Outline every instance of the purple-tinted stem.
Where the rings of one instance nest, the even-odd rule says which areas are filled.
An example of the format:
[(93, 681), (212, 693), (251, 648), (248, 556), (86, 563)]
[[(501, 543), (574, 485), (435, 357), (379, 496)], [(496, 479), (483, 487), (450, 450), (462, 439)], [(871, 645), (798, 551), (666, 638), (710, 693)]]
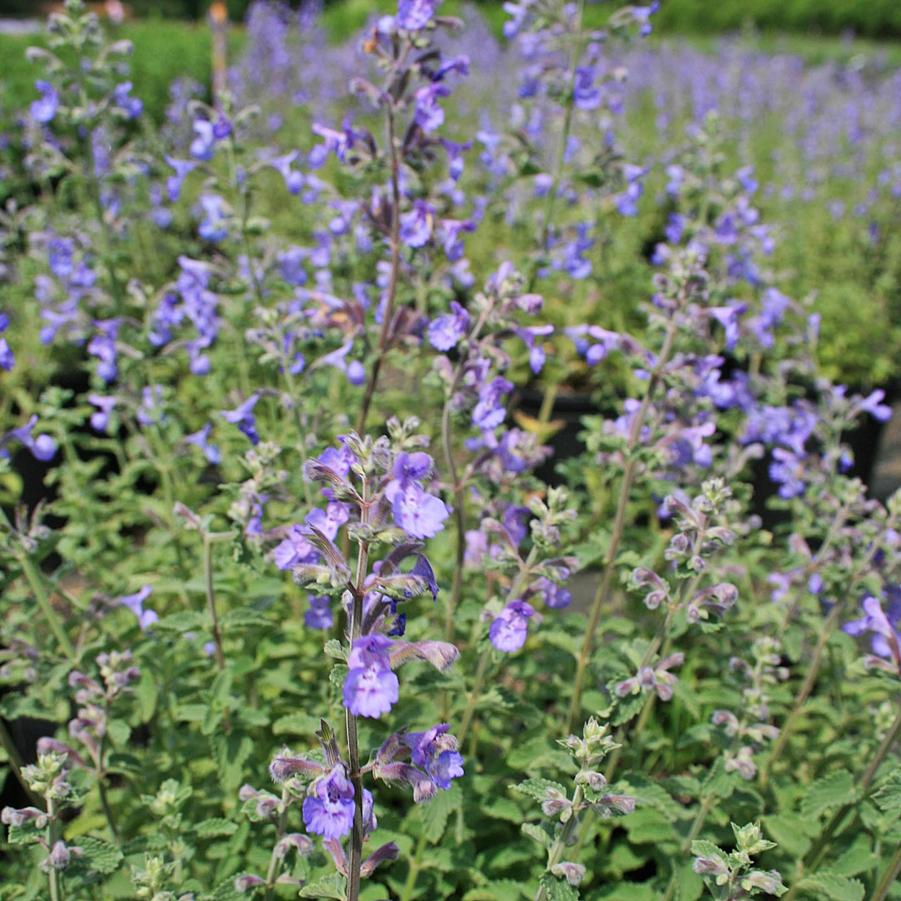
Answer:
[[(359, 901), (364, 831), (363, 814), (363, 789), (356, 717), (347, 706), (345, 712), (346, 737), (350, 772), (349, 777), (354, 789), (354, 802), (355, 808), (348, 861), (347, 901)], [(363, 604), (365, 592), (365, 581), (368, 571), (368, 542), (361, 538), (358, 544), (358, 556), (354, 583), (351, 589), (352, 598), (349, 631), (350, 649), (362, 634)], [(360, 524), (365, 527), (368, 517), (368, 507), (367, 503), (368, 487), (364, 476), (361, 489)]]
[[(52, 850), (58, 837), (57, 816), (52, 798), (48, 795), (46, 802), (47, 813), (48, 817), (47, 834), (47, 840), (48, 850)], [(49, 890), (50, 894), (50, 901), (61, 901), (59, 878), (59, 872), (52, 864), (48, 869)]]
[(359, 435), (365, 434), (366, 421), (377, 384), (382, 361), (388, 345), (396, 298), (400, 264), (400, 163), (395, 132), (395, 113), (393, 105), (390, 101), (387, 108), (387, 125), (388, 141), (391, 158), (391, 182), (392, 200), (390, 241), (391, 249), (391, 265), (386, 302), (384, 306), (382, 323), (376, 355), (370, 372), (358, 418), (356, 430)]
[[(458, 364), (443, 407), (442, 416), (442, 446), (454, 499), (454, 516), (456, 535), (455, 567), (450, 598), (445, 609), (445, 622), (444, 637), (446, 642), (453, 643), (454, 623), (454, 615), (460, 600), (465, 556), (465, 498), (464, 487), (460, 481), (453, 453), (451, 422), (451, 406), (454, 395), (463, 377), (467, 357), (463, 357)], [(488, 314), (487, 308), (481, 313), (469, 338), (469, 344), (474, 345), (480, 334)]]
[(215, 537), (208, 534), (204, 536), (204, 573), (206, 600), (211, 621), (217, 667), (221, 672), (225, 667), (225, 658), (221, 631), (215, 597), (213, 576), (212, 557), (212, 549)]
[(624, 531), (628, 504), (637, 469), (637, 461), (634, 455), (649, 408), (663, 371), (672, 352), (677, 330), (675, 315), (669, 320), (662, 348), (656, 365), (650, 376), (642, 402), (632, 422), (625, 451), (627, 458), (625, 465), (610, 542), (604, 563), (604, 572), (594, 597), (578, 663), (566, 728), (567, 734), (572, 732), (581, 708), (581, 695), (588, 663), (594, 647), (594, 641), (602, 610), (608, 601), (614, 575), (616, 557)]
[[(581, 785), (577, 785), (574, 791), (572, 801), (572, 811), (569, 819), (563, 827), (549, 851), (546, 872), (551, 872), (553, 867), (560, 863), (564, 853), (571, 842), (574, 833), (580, 823), (578, 811), (583, 799), (583, 790)], [(540, 884), (535, 896), (535, 901), (545, 901), (546, 897), (545, 884)]]
[[(820, 631), (808, 671), (800, 690), (794, 700), (793, 705), (781, 729), (770, 756), (760, 771), (760, 787), (765, 788), (768, 783), (770, 772), (787, 744), (788, 738), (802, 707), (812, 690), (818, 676), (823, 652), (828, 641), (838, 624), (843, 605), (836, 602)], [(879, 549), (879, 545), (874, 543), (855, 572), (849, 578), (846, 590), (846, 596), (850, 594), (853, 587), (861, 576), (865, 574)], [(894, 517), (889, 520), (889, 527), (894, 527)]]
[(279, 853), (279, 844), (285, 832), (287, 823), (287, 807), (289, 796), (287, 789), (282, 791), (282, 806), (277, 825), (276, 838), (271, 855), (266, 877), (265, 901), (272, 901), (278, 865), (282, 859)]
[[(878, 770), (901, 733), (901, 706), (892, 725), (880, 744), (877, 750), (857, 784), (858, 795), (864, 796), (874, 779)], [(840, 807), (829, 821), (816, 842), (806, 856), (811, 859), (807, 872), (815, 872), (829, 848), (833, 833), (853, 810), (855, 818), (859, 815), (859, 808), (855, 809), (855, 804), (846, 803)], [(785, 898), (791, 898), (791, 892)]]
[(888, 896), (888, 892), (895, 882), (901, 872), (901, 845), (900, 843), (882, 876), (872, 896), (871, 901), (882, 901)]

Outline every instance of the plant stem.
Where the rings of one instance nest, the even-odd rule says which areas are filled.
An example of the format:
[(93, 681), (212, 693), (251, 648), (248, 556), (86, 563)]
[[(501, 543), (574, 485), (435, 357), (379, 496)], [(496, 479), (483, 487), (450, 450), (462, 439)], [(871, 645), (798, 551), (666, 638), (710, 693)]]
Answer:
[[(564, 110), (564, 115), (554, 173), (545, 206), (540, 237), (540, 255), (544, 254), (552, 225), (557, 196), (565, 165), (566, 151), (571, 130), (574, 107), (574, 91), (576, 71), (580, 57), (580, 48), (578, 44), (573, 49), (566, 83), (567, 87)], [(581, 32), (585, 0), (580, 0), (573, 24), (572, 31), (578, 41)], [(537, 271), (536, 265), (529, 281), (529, 290), (533, 289)]]
[[(450, 597), (445, 609), (445, 623), (444, 636), (446, 641), (453, 642), (454, 616), (461, 595), (465, 552), (465, 498), (463, 488), (460, 482), (453, 453), (451, 430), (451, 401), (460, 377), (456, 377), (445, 402), (442, 414), (442, 447), (454, 497), (454, 517), (456, 536), (455, 566)], [(458, 373), (463, 371), (461, 366)]]
[[(875, 777), (878, 770), (901, 732), (901, 706), (891, 727), (884, 737), (877, 750), (860, 779), (857, 785), (858, 792), (862, 795), (866, 792)], [(854, 804), (844, 804), (833, 816), (827, 824), (817, 841), (805, 857), (811, 858), (809, 869), (813, 873), (821, 862), (834, 832), (853, 808)]]
[(22, 775), (21, 771), (24, 763), (4, 720), (0, 716), (0, 744), (6, 753), (8, 765), (33, 805), (38, 807), (43, 805), (42, 799), (34, 793)]
[(421, 867), (420, 862), (422, 854), (425, 848), (426, 837), (424, 828), (420, 833), (418, 838), (413, 857), (410, 862), (408, 873), (400, 896), (400, 901), (412, 901), (416, 880)]
[(265, 901), (272, 901), (278, 864), (281, 859), (278, 854), (279, 844), (286, 830), (287, 818), (287, 804), (289, 796), (287, 790), (283, 790), (282, 797), (282, 809), (277, 823), (276, 840), (271, 855), (266, 877), (265, 890)]
[(842, 608), (841, 604), (836, 603), (820, 630), (806, 677), (794, 700), (793, 705), (778, 736), (772, 752), (765, 765), (761, 769), (760, 784), (763, 789), (767, 786), (770, 772), (786, 746), (790, 732), (794, 726), (801, 709), (812, 691), (818, 676), (824, 650), (837, 624)]
[(883, 901), (888, 895), (890, 889), (901, 871), (901, 845), (900, 843), (889, 863), (874, 891), (870, 901)]
[[(687, 836), (680, 847), (682, 856), (689, 851), (692, 843), (697, 837), (703, 827), (710, 810), (714, 802), (714, 798), (710, 796), (703, 799)], [(671, 901), (675, 894), (677, 886), (675, 867), (680, 861), (674, 861), (674, 868), (662, 901)]]
[(458, 745), (463, 748), (465, 739), (471, 725), (484, 680), (490, 656), (490, 648), (486, 648), (481, 654), (477, 667), (472, 690), (466, 707), (458, 734)]
[(45, 589), (40, 575), (33, 562), (23, 550), (17, 555), (24, 575), (36, 599), (44, 617), (51, 629), (64, 655), (74, 662), (76, 658), (75, 650), (58, 617), (50, 601)]
[[(48, 797), (46, 803), (48, 819), (47, 838), (50, 852), (51, 852), (57, 839), (57, 826), (55, 805), (52, 798)], [(47, 871), (49, 883), (50, 901), (62, 901), (62, 896), (59, 881), (59, 873), (54, 866), (49, 866)]]
[[(579, 824), (578, 809), (583, 799), (582, 786), (578, 784), (573, 793), (571, 815), (569, 819), (564, 825), (549, 851), (547, 864), (545, 872), (551, 873), (553, 867), (560, 863), (564, 853)], [(545, 901), (546, 893), (543, 885), (540, 884), (535, 896), (535, 901)]]
[[(107, 740), (107, 736), (105, 733), (101, 738), (98, 749), (97, 766), (97, 779), (98, 791), (102, 809), (114, 841), (118, 844), (120, 837), (116, 823), (108, 797), (105, 784), (106, 774), (104, 762)], [(109, 714), (109, 707), (107, 706), (107, 717)]]
[[(490, 657), (491, 649), (489, 644), (481, 654), (477, 668), (473, 688), (470, 695), (458, 735), (458, 744), (462, 747), (475, 713)], [(515, 599), (526, 581), (537, 559), (538, 552), (537, 547), (533, 546), (526, 559), (521, 563), (520, 568), (507, 593), (507, 602)]]
[(637, 462), (634, 452), (640, 440), (642, 428), (664, 368), (672, 351), (677, 331), (676, 321), (674, 317), (669, 320), (659, 358), (648, 381), (646, 391), (630, 427), (625, 452), (627, 456), (610, 541), (604, 563), (604, 572), (592, 602), (588, 624), (579, 658), (567, 722), (566, 731), (571, 733), (581, 708), (581, 696), (588, 663), (593, 650), (595, 637), (602, 610), (608, 601), (614, 575), (616, 558), (625, 527), (626, 516), (631, 490), (637, 471)]
[(212, 554), (213, 540), (209, 534), (204, 534), (204, 557), (203, 561), (206, 598), (208, 610), (211, 620), (215, 651), (215, 658), (219, 671), (224, 670), (226, 664), (223, 646), (222, 636), (215, 599), (212, 560)]
[(363, 434), (372, 400), (375, 392), (383, 359), (388, 346), (396, 299), (400, 265), (400, 163), (395, 132), (394, 107), (389, 103), (387, 110), (387, 133), (391, 162), (391, 185), (392, 201), (390, 235), (391, 264), (387, 294), (376, 356), (366, 384), (365, 393), (358, 417), (356, 430), (358, 434)]
[[(678, 605), (668, 608), (666, 616), (646, 649), (638, 668), (639, 671), (650, 664), (666, 637), (672, 624)], [(605, 773), (605, 777), (608, 782), (612, 782), (622, 755), (626, 730), (625, 725), (619, 729), (617, 736), (618, 745), (611, 754)], [(643, 706), (633, 737), (639, 735), (649, 718), (656, 695), (651, 694)]]
[[(350, 780), (353, 786), (355, 808), (350, 847), (348, 866), (347, 901), (358, 901), (360, 890), (363, 842), (364, 838), (363, 807), (363, 789), (356, 715), (345, 707), (345, 722)], [(354, 643), (362, 634), (363, 606), (365, 591), (365, 581), (368, 571), (368, 541), (361, 539), (358, 544), (358, 558), (352, 596), (351, 612), (349, 628), (351, 650)], [(365, 477), (362, 484), (360, 514), (361, 525), (365, 527), (368, 517), (367, 486)]]

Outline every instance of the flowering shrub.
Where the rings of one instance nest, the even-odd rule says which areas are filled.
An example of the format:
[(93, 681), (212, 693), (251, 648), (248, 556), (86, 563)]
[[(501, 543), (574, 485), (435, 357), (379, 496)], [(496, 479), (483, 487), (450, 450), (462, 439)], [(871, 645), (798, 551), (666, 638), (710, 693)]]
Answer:
[[(256, 7), (250, 51), (212, 105), (181, 85), (165, 130), (147, 129), (127, 76), (128, 45), (110, 42), (78, 0), (53, 17), (36, 100), (23, 112), (16, 189), (3, 214), (2, 411), (2, 599), (0, 733), (6, 769), (2, 898), (261, 898), (678, 899), (771, 896), (848, 899), (896, 897), (901, 855), (898, 681), (901, 676), (901, 494), (883, 504), (869, 496), (843, 438), (861, 418), (887, 419), (885, 396), (830, 383), (817, 363), (817, 307), (786, 294), (774, 256), (775, 233), (756, 208), (757, 177), (727, 153), (722, 118), (709, 110), (664, 162), (632, 162), (621, 114), (631, 101), (625, 67), (652, 26), (654, 7), (623, 7), (599, 30), (584, 26), (582, 4), (508, 2), (505, 35), (518, 60), (499, 85), (499, 55), (466, 56), (462, 22), (442, 15), (437, 0), (401, 0), (395, 13), (373, 20), (355, 47), (297, 46), (280, 7)], [(634, 227), (649, 204), (666, 222), (628, 276), (653, 269), (635, 304), (613, 305), (610, 241)], [(594, 398), (574, 454), (559, 458), (559, 405), (576, 390)], [(300, 138), (285, 144), (289, 115)]]

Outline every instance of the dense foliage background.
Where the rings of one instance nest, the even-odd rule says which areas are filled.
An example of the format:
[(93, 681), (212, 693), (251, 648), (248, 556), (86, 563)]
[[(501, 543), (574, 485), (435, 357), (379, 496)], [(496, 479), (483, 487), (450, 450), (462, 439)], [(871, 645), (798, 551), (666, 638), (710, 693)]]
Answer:
[(212, 96), (205, 26), (141, 21), (107, 28), (72, 0), (5, 81), (0, 150), (0, 715), (0, 899), (204, 901), (287, 897), (571, 901), (586, 899), (901, 898), (901, 493), (876, 499), (867, 487), (874, 446), (896, 393), (901, 343), (901, 71), (883, 49), (835, 44), (806, 56), (737, 39), (699, 43), (654, 36), (655, 9), (631, 6), (596, 19), (593, 5), (523, 0), (489, 23), (475, 9), (408, 0), (373, 18), (369, 4), (326, 11), (261, 1), (231, 38), (227, 79)]

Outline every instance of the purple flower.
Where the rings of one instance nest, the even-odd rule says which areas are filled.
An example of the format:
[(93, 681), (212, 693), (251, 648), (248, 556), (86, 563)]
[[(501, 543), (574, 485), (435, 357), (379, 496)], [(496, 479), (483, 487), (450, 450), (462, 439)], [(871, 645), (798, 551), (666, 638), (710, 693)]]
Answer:
[(414, 117), (416, 122), (424, 132), (432, 132), (438, 129), (444, 122), (445, 114), (439, 103), (440, 98), (448, 96), (450, 92), (448, 88), (439, 82), (434, 82), (417, 89), (414, 95), (415, 108)]
[(497, 650), (508, 653), (514, 652), (522, 648), (527, 638), (528, 626), (528, 621), (535, 613), (534, 608), (527, 602), (520, 600), (515, 600), (510, 602), (492, 623), (489, 632), (490, 641)]
[(502, 377), (497, 377), (482, 386), (479, 391), (479, 400), (474, 409), (472, 417), (473, 424), (484, 431), (490, 431), (502, 423), (506, 414), (503, 402), (504, 397), (513, 390), (513, 383)]
[(330, 629), (333, 625), (334, 619), (331, 607), (331, 599), (326, 595), (308, 595), (309, 609), (305, 612), (304, 619), (305, 623), (309, 628), (325, 630)]
[(399, 694), (399, 685), (397, 677), (391, 669), (388, 649), (392, 646), (391, 640), (382, 635), (373, 634), (362, 636), (354, 641), (348, 660), (349, 669), (343, 688), (343, 701), (345, 706), (353, 715), (377, 718), (390, 711), (393, 704), (397, 702)]
[(573, 90), (573, 100), (576, 107), (583, 110), (593, 110), (599, 108), (601, 101), (601, 95), (599, 90), (594, 84), (594, 71), (591, 67), (581, 66), (576, 69)]
[(233, 410), (220, 411), (220, 415), (229, 422), (238, 426), (239, 430), (248, 437), (253, 445), (258, 445), (260, 438), (256, 428), (256, 421), (252, 411), (259, 399), (259, 394), (255, 393)]
[(891, 418), (892, 414), (891, 407), (881, 402), (885, 399), (885, 393), (881, 388), (873, 391), (870, 395), (860, 400), (857, 405), (859, 410), (867, 413), (880, 422), (886, 422)]
[(428, 25), (435, 13), (436, 8), (440, 0), (399, 0), (396, 21), (397, 27), (411, 31), (421, 30)]
[(355, 812), (353, 784), (347, 779), (343, 764), (339, 763), (325, 776), (312, 783), (309, 795), (303, 800), (302, 811), (304, 823), (308, 832), (320, 835), (327, 839), (340, 839), (351, 831)]
[(122, 320), (118, 319), (101, 320), (94, 323), (98, 331), (90, 340), (87, 347), (88, 353), (98, 359), (97, 374), (104, 381), (108, 383), (114, 380), (118, 375), (116, 341)]
[(218, 446), (209, 442), (209, 437), (212, 430), (212, 423), (207, 423), (202, 429), (185, 437), (186, 442), (194, 445), (201, 450), (209, 463), (215, 465), (221, 461), (221, 454)]
[(204, 119), (198, 119), (193, 124), (193, 129), (195, 137), (190, 146), (190, 153), (196, 159), (202, 161), (208, 161), (212, 160), (215, 150), (216, 137), (214, 133), (214, 127), (212, 123)]
[(30, 107), (30, 115), (39, 123), (46, 124), (53, 120), (58, 110), (59, 102), (59, 96), (54, 86), (46, 81), (40, 80), (35, 83), (35, 87), (41, 95), (39, 99), (33, 102)]
[(92, 428), (99, 432), (106, 431), (109, 423), (109, 417), (117, 402), (117, 398), (110, 396), (99, 395), (92, 393), (88, 397), (89, 402), (98, 409), (90, 415), (90, 423)]
[(893, 658), (901, 667), (901, 633), (893, 626), (877, 598), (868, 595), (862, 600), (861, 605), (865, 615), (860, 619), (846, 623), (842, 628), (846, 633), (855, 636), (867, 632), (873, 633), (872, 642), (872, 651), (880, 657)]
[(168, 177), (167, 182), (167, 191), (170, 202), (176, 202), (180, 195), (183, 184), (189, 173), (197, 167), (197, 162), (190, 160), (181, 160), (166, 156), (166, 163), (175, 170), (175, 174)]
[(298, 195), (304, 184), (304, 177), (302, 173), (292, 168), (292, 163), (294, 163), (298, 156), (298, 151), (293, 151), (289, 153), (269, 160), (268, 164), (279, 172), (285, 183), (287, 190), (293, 195)]
[(471, 320), (468, 311), (455, 301), (451, 301), (451, 312), (437, 317), (431, 322), (428, 328), (428, 340), (435, 349), (444, 352), (448, 351), (458, 343), (468, 332)]
[(423, 769), (438, 788), (445, 790), (450, 789), (452, 780), (464, 775), (462, 755), (458, 752), (456, 739), (449, 734), (449, 725), (439, 724), (424, 732), (406, 734), (403, 739), (410, 749), (412, 762)]
[(32, 433), (39, 418), (33, 414), (25, 425), (11, 430), (0, 438), (0, 457), (9, 458), (8, 445), (14, 442), (20, 443), (31, 451), (32, 455), (37, 459), (43, 462), (47, 462), (52, 459), (56, 452), (57, 448), (56, 442), (47, 434), (34, 437)]
[(542, 595), (546, 606), (553, 609), (562, 609), (567, 607), (571, 604), (572, 598), (572, 594), (566, 587), (551, 580), (543, 577), (535, 583), (535, 587)]
[(418, 248), (424, 246), (429, 240), (434, 222), (434, 208), (428, 203), (422, 200), (415, 200), (412, 211), (402, 214), (400, 228), (400, 237), (409, 247)]
[(199, 235), (205, 240), (214, 243), (221, 241), (228, 237), (228, 212), (224, 201), (219, 195), (201, 195), (199, 202), (203, 215), (198, 230)]
[(4, 337), (0, 337), (0, 369), (7, 371), (11, 371), (15, 364), (15, 357), (7, 341)]
[(386, 496), (390, 502), (395, 523), (411, 537), (423, 539), (431, 538), (443, 529), (443, 525), (449, 514), (447, 507), (439, 498), (426, 492), (419, 484), (413, 481), (393, 481), (386, 492)]
[(146, 584), (137, 592), (133, 594), (119, 597), (115, 600), (120, 604), (126, 607), (134, 613), (138, 620), (141, 631), (146, 631), (148, 627), (158, 620), (158, 614), (151, 609), (144, 609), (143, 603), (149, 597), (152, 592), (152, 587)]
[(139, 99), (131, 96), (132, 82), (124, 82), (115, 87), (113, 93), (113, 104), (122, 111), (128, 119), (135, 119), (139, 117), (143, 110), (143, 102)]

